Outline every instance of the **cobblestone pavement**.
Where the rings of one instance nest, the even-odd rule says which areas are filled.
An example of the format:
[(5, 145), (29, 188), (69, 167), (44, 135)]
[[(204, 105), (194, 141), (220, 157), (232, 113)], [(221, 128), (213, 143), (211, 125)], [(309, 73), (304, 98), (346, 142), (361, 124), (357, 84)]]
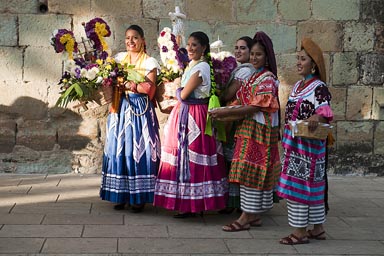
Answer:
[(287, 214), (285, 201), (275, 204), (274, 209), (263, 215), (263, 227), (253, 227), (248, 231), (230, 233), (221, 231), (221, 226), (234, 220), (239, 214), (221, 215), (211, 211), (201, 216), (185, 219), (172, 219), (173, 213), (147, 205), (143, 213), (132, 213), (128, 210), (116, 211), (111, 203), (100, 200), (98, 196), (101, 175), (79, 175), (75, 174), (55, 175), (20, 175), (0, 174), (0, 255), (173, 255), (339, 255), (384, 255), (384, 178), (376, 177), (366, 177), (330, 176), (330, 210), (326, 221), (327, 240), (321, 241), (315, 240), (306, 245), (289, 246), (278, 244), (279, 238), (288, 235), (291, 230), (287, 223)]

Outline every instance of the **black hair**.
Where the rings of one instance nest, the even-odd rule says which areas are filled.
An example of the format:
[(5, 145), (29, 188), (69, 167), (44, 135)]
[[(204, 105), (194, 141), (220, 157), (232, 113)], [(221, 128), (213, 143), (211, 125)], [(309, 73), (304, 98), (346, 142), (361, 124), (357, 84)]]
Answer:
[(201, 45), (206, 47), (204, 54), (205, 58), (210, 52), (210, 45), (208, 36), (203, 32), (202, 31), (198, 31), (190, 34), (190, 37), (192, 37), (198, 40)]
[(126, 33), (128, 30), (133, 30), (137, 31), (140, 35), (140, 36), (144, 38), (144, 31), (140, 26), (136, 25), (132, 25), (130, 26), (126, 29)]
[(247, 36), (245, 36), (238, 38), (236, 41), (236, 42), (240, 40), (245, 41), (247, 46), (249, 49), (250, 50), (253, 44), (253, 41), (251, 37)]

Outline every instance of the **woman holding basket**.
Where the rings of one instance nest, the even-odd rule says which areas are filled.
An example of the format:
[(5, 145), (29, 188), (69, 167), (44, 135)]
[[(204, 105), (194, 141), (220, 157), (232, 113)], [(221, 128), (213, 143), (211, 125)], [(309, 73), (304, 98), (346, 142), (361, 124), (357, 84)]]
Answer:
[[(291, 92), (286, 106), (284, 134), (282, 142), (284, 153), (282, 164), (283, 165), (278, 188), (278, 195), (283, 198), (287, 199), (288, 217), (289, 225), (296, 229), (288, 236), (281, 239), (279, 243), (289, 245), (308, 243), (310, 239), (315, 239), (322, 240), (326, 239), (323, 224), (325, 221), (325, 211), (324, 196), (326, 184), (325, 183), (325, 166), (326, 138), (322, 139), (316, 139), (294, 136), (288, 122), (303, 120), (308, 121), (308, 131), (315, 132), (320, 123), (327, 123), (332, 120), (333, 114), (330, 105), (331, 95), (326, 84), (326, 71), (322, 52), (318, 45), (308, 38), (304, 38), (301, 43), (301, 49), (298, 53), (297, 58), (297, 66), (298, 74), (304, 78), (295, 84)], [(315, 226), (312, 230), (306, 228), (312, 224)]]

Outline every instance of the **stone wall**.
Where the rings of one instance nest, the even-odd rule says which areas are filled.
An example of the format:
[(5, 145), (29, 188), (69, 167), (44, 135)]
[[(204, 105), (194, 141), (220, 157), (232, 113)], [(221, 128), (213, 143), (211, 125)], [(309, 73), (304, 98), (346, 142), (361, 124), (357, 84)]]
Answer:
[[(277, 55), (279, 78), (281, 82), (280, 95), (283, 106), (292, 86), (299, 78), (296, 74), (296, 53), (302, 37), (308, 36), (314, 39), (324, 51), (326, 63), (328, 84), (333, 95), (332, 105), (335, 113), (334, 128), (335, 145), (330, 150), (330, 172), (356, 174), (383, 173), (384, 167), (384, 17), (384, 0), (218, 0), (214, 1), (198, 0), (164, 0), (160, 1), (144, 0), (65, 0), (9, 0), (0, 2), (0, 119), (0, 172), (19, 173), (59, 173), (70, 172), (95, 173), (100, 171), (107, 107), (88, 104), (88, 110), (72, 104), (66, 109), (54, 107), (60, 89), (57, 85), (62, 69), (60, 55), (56, 54), (48, 42), (53, 29), (64, 28), (74, 30), (76, 38), (85, 37), (81, 23), (97, 16), (104, 18), (112, 28), (112, 35), (107, 41), (113, 53), (124, 50), (124, 30), (131, 24), (139, 24), (144, 28), (150, 56), (159, 57), (156, 39), (161, 28), (171, 25), (168, 14), (177, 4), (187, 16), (186, 34), (199, 30), (205, 31), (213, 42), (220, 36), (230, 51), (237, 37), (245, 35), (253, 36), (257, 30), (263, 30), (272, 37)], [(48, 11), (40, 12), (40, 2), (47, 2)], [(164, 123), (168, 116), (159, 113), (160, 123)]]

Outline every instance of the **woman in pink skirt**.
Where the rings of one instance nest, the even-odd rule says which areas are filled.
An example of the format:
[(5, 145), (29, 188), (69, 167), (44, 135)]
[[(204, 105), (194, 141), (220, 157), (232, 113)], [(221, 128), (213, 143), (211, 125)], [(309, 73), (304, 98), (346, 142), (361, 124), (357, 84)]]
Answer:
[(178, 102), (172, 111), (164, 128), (164, 137), (162, 142), (161, 159), (160, 167), (155, 187), (155, 194), (154, 205), (179, 212), (173, 217), (182, 218), (194, 216), (198, 212), (213, 210), (225, 209), (228, 190), (224, 159), (221, 145), (214, 136), (206, 135), (206, 129), (209, 98), (215, 87), (210, 51), (209, 40), (206, 34), (202, 32), (194, 32), (190, 36), (186, 47), (190, 61), (181, 80), (181, 87), (177, 92)]

